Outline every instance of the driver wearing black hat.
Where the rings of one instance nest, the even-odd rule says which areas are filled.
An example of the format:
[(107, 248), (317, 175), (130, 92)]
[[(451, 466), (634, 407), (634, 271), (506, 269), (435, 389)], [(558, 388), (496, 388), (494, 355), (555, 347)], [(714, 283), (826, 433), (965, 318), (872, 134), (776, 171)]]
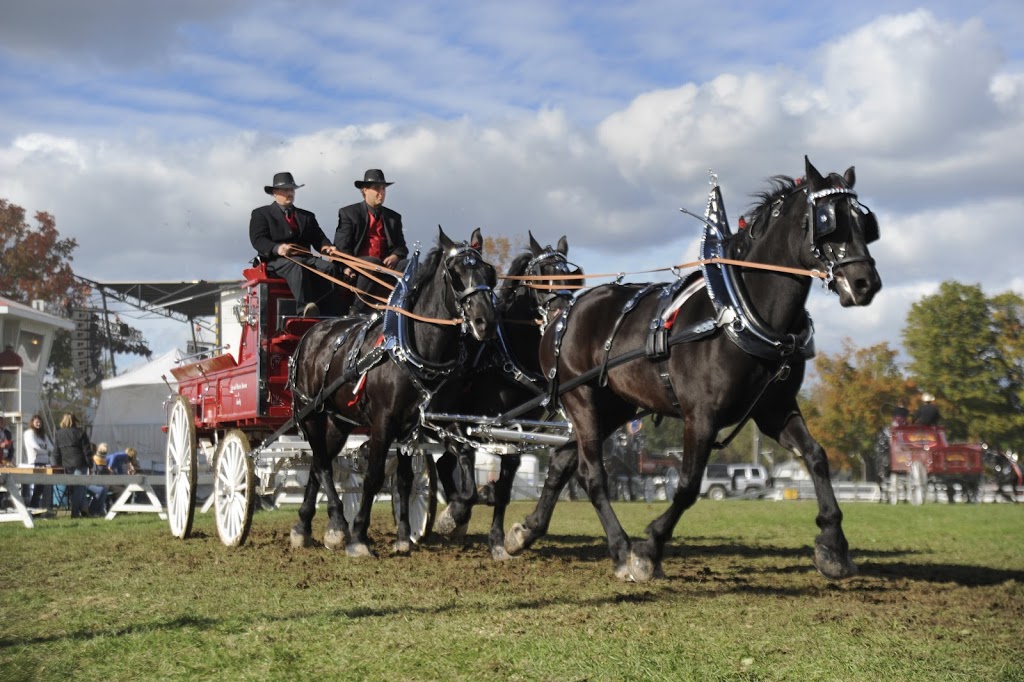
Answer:
[[(387, 187), (395, 183), (386, 181), (383, 171), (379, 169), (370, 169), (365, 172), (363, 180), (354, 182), (354, 186), (361, 191), (363, 201), (343, 207), (338, 212), (339, 219), (334, 239), (334, 246), (342, 252), (396, 270), (402, 270), (408, 253), (400, 214), (383, 206)], [(347, 278), (356, 280), (356, 287), (363, 291), (372, 291), (379, 294), (378, 287), (370, 280), (362, 275), (357, 276), (351, 268), (346, 267), (342, 270)], [(358, 298), (355, 304), (357, 308), (365, 310)]]
[(274, 203), (256, 208), (252, 211), (249, 229), (251, 244), (266, 261), (268, 273), (285, 278), (296, 301), (298, 311), (307, 316), (332, 315), (341, 315), (340, 304), (331, 282), (302, 267), (298, 261), (336, 278), (340, 275), (334, 263), (315, 256), (311, 250), (338, 257), (339, 252), (328, 239), (318, 224), (314, 213), (294, 206), (295, 189), (303, 186), (296, 184), (291, 173), (282, 172), (274, 175), (273, 184), (264, 187), (265, 192), (274, 196)]

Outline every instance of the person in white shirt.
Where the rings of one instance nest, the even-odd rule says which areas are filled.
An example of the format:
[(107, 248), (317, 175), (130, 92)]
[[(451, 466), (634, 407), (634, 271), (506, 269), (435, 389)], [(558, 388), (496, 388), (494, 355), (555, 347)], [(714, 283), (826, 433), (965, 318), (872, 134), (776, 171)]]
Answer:
[[(24, 432), (24, 459), (21, 466), (30, 468), (37, 467), (47, 467), (51, 465), (51, 457), (53, 450), (53, 445), (46, 433), (41, 417), (34, 414), (30, 421), (30, 428)], [(22, 495), (24, 499), (30, 499), (28, 507), (39, 508), (45, 499), (48, 508), (50, 501), (50, 487), (36, 484), (22, 486)], [(32, 494), (29, 498), (30, 489)]]

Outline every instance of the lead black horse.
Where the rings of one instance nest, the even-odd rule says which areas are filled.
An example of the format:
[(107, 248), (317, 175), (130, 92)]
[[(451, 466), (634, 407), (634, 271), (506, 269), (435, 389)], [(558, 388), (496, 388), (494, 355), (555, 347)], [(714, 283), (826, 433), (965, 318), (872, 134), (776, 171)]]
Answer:
[[(450, 324), (457, 317), (478, 341), (493, 336), (497, 319), (494, 303), (495, 269), (481, 257), (482, 236), (478, 228), (467, 243), (455, 244), (440, 230), (437, 247), (421, 263), (412, 262), (390, 302), (413, 316), (405, 316), (393, 311), (369, 319), (345, 318), (318, 323), (302, 339), (293, 357), (291, 382), (295, 415), (313, 401), (322, 400), (324, 408), (311, 411), (298, 422), (312, 450), (312, 465), (298, 519), (290, 534), (293, 547), (311, 545), (311, 526), (321, 485), (327, 494), (329, 520), (323, 543), (332, 550), (344, 546), (350, 556), (372, 556), (368, 531), (372, 502), (384, 483), (387, 452), (394, 441), (411, 439), (424, 408), (446, 410), (459, 391), (465, 357), (459, 326)], [(367, 468), (360, 505), (350, 529), (332, 479), (331, 462), (356, 426), (368, 427)], [(399, 456), (397, 478), (399, 495), (396, 552), (411, 550), (408, 505), (413, 476), (409, 457)]]
[[(669, 335), (664, 296), (652, 295), (658, 288), (611, 284), (598, 287), (579, 297), (569, 312), (543, 336), (540, 355), (545, 373), (556, 368), (563, 406), (574, 425), (579, 451), (567, 445), (554, 454), (536, 511), (510, 530), (505, 545), (512, 554), (528, 546), (546, 532), (558, 494), (577, 468), (606, 533), (617, 577), (642, 582), (661, 575), (664, 547), (681, 515), (698, 499), (702, 475), (720, 430), (752, 418), (762, 432), (803, 457), (813, 478), (819, 506), (814, 562), (820, 573), (835, 580), (856, 574), (842, 527), (842, 514), (832, 489), (825, 451), (809, 433), (796, 401), (808, 358), (813, 356), (812, 324), (804, 309), (812, 279), (794, 272), (709, 263), (702, 267), (705, 283), (686, 281), (692, 294), (680, 308)], [(720, 225), (708, 224), (702, 244), (703, 254), (751, 263), (827, 273), (828, 286), (839, 295), (841, 306), (867, 306), (882, 285), (866, 245), (878, 236), (876, 217), (856, 201), (854, 169), (822, 176), (805, 157), (806, 178), (800, 181), (776, 175), (771, 190), (762, 193), (747, 228), (731, 236), (719, 206)], [(679, 486), (668, 509), (646, 527), (646, 539), (631, 544), (611, 507), (601, 455), (603, 440), (636, 414), (638, 408), (684, 420), (684, 449)], [(619, 364), (615, 358), (637, 351), (633, 360)]]

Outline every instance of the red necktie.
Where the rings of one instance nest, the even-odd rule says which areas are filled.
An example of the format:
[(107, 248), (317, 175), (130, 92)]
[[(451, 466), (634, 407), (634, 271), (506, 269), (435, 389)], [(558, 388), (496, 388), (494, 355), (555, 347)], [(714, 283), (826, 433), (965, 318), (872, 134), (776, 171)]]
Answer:
[(293, 234), (298, 233), (299, 230), (296, 217), (292, 209), (286, 209), (285, 214), (286, 220), (290, 227)]

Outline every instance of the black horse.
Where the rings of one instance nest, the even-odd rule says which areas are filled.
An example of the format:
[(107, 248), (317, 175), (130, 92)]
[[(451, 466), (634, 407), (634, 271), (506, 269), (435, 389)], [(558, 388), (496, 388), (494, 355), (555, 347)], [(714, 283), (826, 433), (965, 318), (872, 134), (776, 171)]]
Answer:
[[(545, 334), (540, 350), (544, 372), (556, 368), (563, 406), (574, 425), (579, 453), (565, 446), (553, 456), (545, 486), (535, 511), (509, 531), (506, 546), (512, 554), (528, 546), (546, 532), (558, 493), (576, 469), (603, 524), (618, 578), (644, 581), (660, 575), (664, 547), (681, 515), (697, 500), (703, 472), (720, 430), (752, 417), (761, 431), (804, 458), (813, 479), (819, 505), (814, 563), (823, 575), (836, 580), (856, 574), (841, 525), (842, 515), (832, 488), (825, 451), (808, 431), (796, 401), (808, 358), (813, 356), (811, 324), (804, 307), (812, 282), (798, 273), (719, 264), (703, 266), (706, 285), (685, 280), (700, 288), (681, 306), (668, 339), (661, 296), (647, 295), (644, 287), (610, 284), (577, 297), (573, 309)], [(839, 295), (841, 306), (868, 305), (882, 285), (866, 244), (878, 237), (875, 216), (856, 202), (854, 169), (822, 176), (805, 157), (806, 178), (800, 182), (778, 175), (751, 215), (749, 227), (732, 236), (725, 227), (717, 240), (707, 229), (702, 247), (705, 255), (827, 273), (828, 286)], [(679, 486), (668, 509), (646, 527), (646, 538), (631, 545), (609, 502), (600, 449), (605, 438), (640, 409), (684, 419), (684, 437)], [(617, 365), (614, 358), (634, 350), (637, 359)], [(608, 365), (595, 376), (592, 367)]]
[[(477, 360), (457, 408), (461, 414), (496, 417), (545, 393), (546, 384), (541, 374), (538, 351), (542, 330), (550, 319), (566, 306), (573, 296), (573, 285), (580, 285), (581, 270), (569, 264), (566, 258), (568, 247), (566, 237), (562, 237), (555, 248), (541, 246), (530, 233), (529, 250), (512, 260), (507, 274), (514, 277), (529, 276), (543, 278), (535, 280), (504, 279), (496, 292), (500, 316), (499, 331), (495, 339), (477, 344), (469, 355)], [(505, 548), (504, 518), (521, 458), (517, 449), (502, 455), (498, 479), (477, 490), (474, 479), (475, 449), (473, 442), (451, 438), (447, 441), (448, 450), (438, 461), (439, 479), (445, 491), (448, 504), (433, 527), (440, 535), (455, 539), (463, 538), (474, 505), (482, 501), (495, 508), (488, 543), (493, 559), (500, 560), (511, 558)], [(519, 416), (528, 419), (543, 417), (544, 407), (538, 406)]]
[[(293, 357), (291, 382), (295, 414), (319, 396), (324, 400), (323, 409), (315, 410), (298, 422), (312, 449), (311, 470), (298, 520), (290, 533), (294, 548), (311, 545), (311, 525), (321, 484), (327, 493), (329, 521), (323, 543), (332, 550), (345, 546), (349, 556), (372, 556), (368, 529), (373, 501), (384, 481), (386, 457), (393, 441), (411, 439), (419, 424), (421, 405), (445, 411), (459, 391), (465, 350), (459, 326), (442, 323), (459, 317), (477, 341), (493, 336), (498, 318), (494, 305), (495, 269), (481, 258), (482, 236), (478, 228), (467, 243), (455, 244), (440, 230), (437, 248), (432, 250), (421, 264), (413, 258), (390, 303), (430, 322), (391, 311), (368, 319), (346, 318), (318, 323), (302, 339)], [(357, 425), (368, 427), (367, 468), (360, 505), (350, 529), (333, 482), (331, 463)], [(413, 479), (410, 457), (399, 456), (396, 486), (400, 494), (395, 552), (411, 550), (408, 501)]]

